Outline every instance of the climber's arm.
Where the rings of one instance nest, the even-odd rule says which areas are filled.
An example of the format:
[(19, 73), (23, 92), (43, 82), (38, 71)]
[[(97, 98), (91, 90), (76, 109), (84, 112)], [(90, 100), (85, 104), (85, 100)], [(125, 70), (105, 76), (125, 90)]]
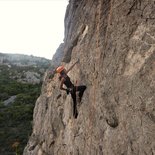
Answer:
[(62, 78), (60, 86), (60, 89), (66, 91), (67, 95), (71, 92), (71, 90), (64, 88), (63, 89), (64, 80), (66, 79)]
[(60, 88), (61, 90), (65, 90), (66, 91), (65, 87), (64, 89), (63, 86), (65, 79), (64, 78), (61, 79)]
[(68, 73), (75, 65), (76, 64), (80, 61), (78, 60), (65, 72)]

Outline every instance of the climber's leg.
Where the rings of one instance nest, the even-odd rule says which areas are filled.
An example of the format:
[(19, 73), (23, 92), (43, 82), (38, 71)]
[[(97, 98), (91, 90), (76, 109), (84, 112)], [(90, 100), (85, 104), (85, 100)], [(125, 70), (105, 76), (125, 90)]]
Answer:
[(78, 114), (77, 109), (76, 96), (76, 92), (75, 92), (71, 93), (71, 94), (73, 101), (73, 114), (74, 118), (77, 118)]
[(76, 86), (76, 91), (79, 91), (79, 96), (78, 94), (79, 98), (79, 102), (81, 102), (82, 97), (85, 90), (86, 90), (86, 86), (84, 85), (80, 86)]

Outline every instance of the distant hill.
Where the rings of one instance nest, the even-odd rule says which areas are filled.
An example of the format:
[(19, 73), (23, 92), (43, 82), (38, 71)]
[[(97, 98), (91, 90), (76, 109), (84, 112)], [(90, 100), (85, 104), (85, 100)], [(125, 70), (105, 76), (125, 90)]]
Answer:
[(13, 65), (22, 66), (29, 66), (40, 67), (38, 66), (43, 67), (47, 67), (45, 66), (49, 65), (50, 60), (45, 58), (39, 57), (37, 57), (32, 55), (28, 56), (30, 55), (18, 54), (8, 54), (0, 53), (0, 63), (6, 64), (8, 63)]
[(0, 53), (0, 72), (2, 72), (4, 66), (5, 70), (5, 71), (9, 72), (9, 77), (18, 81), (18, 82), (27, 83), (31, 83), (36, 84), (34, 83), (39, 83), (42, 81), (42, 77), (45, 71), (50, 65), (50, 60), (44, 58), (32, 56), (25, 55), (19, 54), (6, 54)]
[(0, 155), (11, 155), (15, 154), (16, 150), (16, 146), (18, 143), (18, 154), (22, 154), (24, 148), (27, 142), (29, 134), (31, 134), (33, 110), (36, 100), (40, 94), (41, 90), (42, 81), (45, 71), (49, 68), (50, 64), (50, 60), (43, 58), (31, 56), (16, 54), (6, 54), (0, 53), (0, 138)]

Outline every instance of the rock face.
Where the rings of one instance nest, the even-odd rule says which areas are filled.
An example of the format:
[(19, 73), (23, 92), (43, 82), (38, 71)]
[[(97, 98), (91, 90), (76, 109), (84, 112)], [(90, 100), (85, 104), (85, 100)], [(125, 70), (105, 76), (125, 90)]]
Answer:
[(25, 78), (17, 80), (20, 82), (23, 82), (35, 84), (38, 83), (39, 84), (40, 83), (42, 79), (41, 80), (41, 75), (36, 72), (34, 72), (28, 71), (24, 73), (24, 76)]
[[(80, 58), (80, 63), (76, 65), (69, 75), (74, 83), (87, 85), (87, 89), (83, 97), (81, 105), (78, 105), (78, 116), (75, 120), (72, 115), (72, 100), (70, 95), (67, 95), (59, 90), (59, 86), (58, 75), (55, 75), (50, 82), (45, 80), (43, 85), (42, 92), (36, 103), (34, 111), (33, 131), (23, 155), (155, 155), (155, 0), (130, 0), (126, 1), (122, 0), (70, 0), (66, 13), (65, 22), (64, 54), (63, 63), (67, 69), (76, 59)], [(58, 94), (61, 93), (61, 97), (57, 99)]]

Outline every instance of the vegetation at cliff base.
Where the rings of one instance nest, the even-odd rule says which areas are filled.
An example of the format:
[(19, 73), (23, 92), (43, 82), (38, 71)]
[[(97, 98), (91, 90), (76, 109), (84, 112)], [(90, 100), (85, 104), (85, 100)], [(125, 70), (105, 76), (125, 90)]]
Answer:
[[(15, 155), (15, 152), (18, 152), (18, 155), (22, 154), (32, 130), (32, 123), (33, 111), (36, 100), (40, 94), (41, 88), (41, 83), (36, 84), (26, 83), (22, 83), (12, 78), (15, 73), (16, 75), (17, 69), (19, 74), (24, 69), (20, 69), (22, 68), (16, 66), (9, 68), (8, 66), (4, 65), (0, 65), (0, 154), (3, 155)], [(14, 100), (7, 103), (6, 101), (12, 97), (13, 96), (14, 96)]]
[[(0, 152), (4, 154), (2, 155), (8, 154), (13, 155), (14, 150), (12, 146), (15, 142), (19, 142), (19, 147), (18, 151), (21, 155), (26, 144), (31, 133), (32, 127), (32, 122), (33, 110), (35, 103), (36, 100), (40, 93), (41, 85), (42, 84), (34, 84), (36, 85), (30, 84), (24, 84), (9, 80), (10, 85), (7, 82), (6, 86), (3, 82), (2, 86), (0, 83), (0, 94), (2, 94), (0, 97)], [(16, 95), (14, 102), (8, 105), (4, 105), (3, 101), (12, 95)], [(2, 87), (3, 89), (3, 93), (1, 93)], [(0, 82), (1, 84), (1, 80), (0, 78)]]

